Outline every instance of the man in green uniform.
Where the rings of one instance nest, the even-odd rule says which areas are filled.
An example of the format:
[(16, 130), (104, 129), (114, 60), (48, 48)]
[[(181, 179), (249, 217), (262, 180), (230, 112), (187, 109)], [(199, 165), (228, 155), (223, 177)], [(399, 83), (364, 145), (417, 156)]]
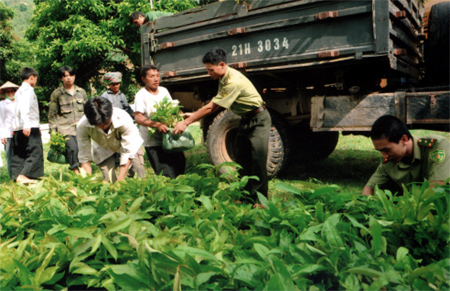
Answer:
[(143, 13), (139, 11), (134, 11), (130, 16), (130, 23), (135, 25), (135, 26), (139, 27), (148, 22), (151, 22), (155, 20), (155, 19), (164, 16), (171, 15), (174, 13), (158, 11), (153, 11), (149, 12), (144, 15)]
[(176, 125), (173, 132), (176, 134), (182, 133), (187, 127), (187, 126), (209, 114), (216, 112), (221, 108), (225, 108), (230, 110), (241, 117), (238, 133), (236, 139), (236, 162), (240, 164), (243, 168), (241, 172), (242, 175), (257, 176), (259, 180), (250, 179), (245, 189), (250, 192), (250, 197), (256, 200), (258, 191), (267, 197), (268, 191), (268, 182), (266, 165), (267, 161), (269, 138), (271, 126), (271, 118), (269, 113), (266, 109), (264, 101), (253, 85), (243, 74), (227, 65), (226, 52), (220, 48), (215, 48), (205, 54), (202, 61), (210, 76), (214, 79), (219, 80), (219, 85), (218, 94), (206, 105), (201, 108), (186, 119)]
[(69, 169), (78, 174), (80, 165), (78, 158), (78, 145), (76, 137), (77, 125), (79, 121), (84, 115), (83, 107), (87, 99), (87, 95), (84, 89), (79, 87), (74, 84), (75, 78), (75, 72), (70, 66), (63, 66), (58, 71), (58, 76), (62, 82), (62, 85), (51, 93), (48, 117), (50, 132), (55, 131), (66, 137), (66, 158), (69, 164)]
[(450, 144), (449, 140), (442, 136), (436, 135), (431, 135), (418, 138), (412, 136), (404, 123), (394, 116), (386, 115), (377, 119), (372, 127), (371, 134), (371, 138), (375, 149), (381, 152), (383, 160), (362, 191), (362, 195), (374, 195), (374, 189), (376, 184), (381, 188), (388, 183), (392, 182), (401, 187), (402, 183), (406, 185), (413, 182), (422, 182), (426, 179), (430, 182), (432, 188), (436, 184), (443, 185), (450, 176)]

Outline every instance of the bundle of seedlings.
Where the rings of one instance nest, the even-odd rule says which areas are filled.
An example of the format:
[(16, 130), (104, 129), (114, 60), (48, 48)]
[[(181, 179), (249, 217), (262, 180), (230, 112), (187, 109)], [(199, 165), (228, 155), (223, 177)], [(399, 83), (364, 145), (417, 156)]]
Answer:
[[(188, 128), (181, 134), (176, 135), (172, 134), (172, 130), (177, 123), (183, 120), (181, 113), (182, 106), (178, 105), (178, 103), (172, 102), (169, 98), (165, 97), (161, 102), (155, 104), (154, 108), (156, 109), (156, 112), (152, 114), (150, 120), (157, 122), (161, 122), (169, 127), (169, 132), (163, 134), (163, 147), (164, 151), (169, 152), (178, 152), (185, 151), (191, 148), (195, 145), (194, 139), (190, 133)], [(149, 134), (152, 134), (157, 130), (154, 128), (149, 128)]]
[(65, 147), (66, 140), (63, 135), (57, 132), (53, 131), (51, 134), (50, 143), (50, 148), (47, 156), (47, 160), (53, 163), (63, 164), (67, 164), (67, 161), (65, 156), (66, 150), (66, 145)]

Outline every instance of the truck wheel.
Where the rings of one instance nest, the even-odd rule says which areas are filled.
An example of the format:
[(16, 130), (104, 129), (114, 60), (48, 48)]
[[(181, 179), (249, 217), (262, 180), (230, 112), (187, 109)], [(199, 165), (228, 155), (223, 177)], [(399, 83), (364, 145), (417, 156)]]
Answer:
[[(206, 141), (207, 150), (210, 160), (216, 165), (226, 162), (235, 161), (235, 140), (238, 130), (240, 119), (241, 118), (229, 110), (225, 110), (218, 114), (209, 128)], [(270, 111), (272, 119), (272, 127), (269, 140), (269, 148), (267, 164), (267, 169), (268, 177), (271, 178), (281, 171), (287, 160), (287, 156), (289, 151), (289, 141), (287, 131), (287, 125), (281, 116), (274, 112)], [(224, 172), (226, 170), (222, 168)]]
[(449, 53), (450, 47), (449, 43), (450, 27), (450, 2), (443, 2), (432, 5), (429, 16), (428, 29), (428, 42), (425, 53), (425, 58), (426, 72), (428, 76), (428, 80), (434, 85), (445, 85), (449, 84), (450, 75), (449, 72)]
[(308, 125), (302, 124), (292, 128), (293, 144), (293, 154), (296, 159), (305, 160), (319, 160), (327, 158), (334, 150), (337, 145), (339, 138), (339, 132), (312, 132)]

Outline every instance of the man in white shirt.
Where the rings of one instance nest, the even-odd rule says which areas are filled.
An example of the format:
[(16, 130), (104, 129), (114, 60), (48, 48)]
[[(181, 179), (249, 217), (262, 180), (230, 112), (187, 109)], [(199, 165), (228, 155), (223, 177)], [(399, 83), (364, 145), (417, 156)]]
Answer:
[(14, 97), (17, 90), (19, 86), (11, 82), (7, 82), (0, 87), (0, 95), (4, 93), (7, 99), (0, 101), (0, 141), (5, 147), (7, 167), (9, 176), (11, 179), (11, 148), (13, 132), (12, 125), (15, 114), (15, 101)]
[(13, 121), (13, 135), (11, 157), (11, 178), (17, 182), (27, 184), (34, 182), (34, 179), (44, 176), (44, 163), (42, 142), (40, 130), (40, 122), (38, 102), (34, 90), (38, 77), (36, 69), (25, 67), (20, 70), (20, 76), (23, 82), (15, 95), (15, 117)]
[[(88, 174), (92, 174), (92, 169), (90, 164), (91, 158), (91, 146), (93, 149), (93, 154), (92, 161), (97, 164), (102, 171), (104, 180), (111, 183), (125, 179), (131, 164), (136, 170), (136, 172), (144, 172), (142, 163), (135, 157), (143, 142), (138, 130), (129, 114), (123, 110), (118, 108), (113, 108), (112, 104), (108, 99), (101, 97), (95, 97), (87, 101), (84, 106), (84, 115), (77, 125), (77, 138), (79, 150), (78, 157), (82, 167)], [(120, 159), (119, 174), (117, 178), (115, 172), (115, 153), (120, 153)]]
[[(183, 152), (169, 153), (164, 152), (162, 145), (162, 134), (169, 131), (168, 126), (160, 122), (151, 121), (151, 116), (157, 110), (153, 107), (167, 97), (170, 101), (172, 99), (167, 89), (159, 86), (160, 76), (158, 68), (152, 65), (141, 67), (141, 78), (145, 85), (136, 95), (135, 102), (135, 122), (141, 125), (140, 130), (141, 135), (144, 141), (144, 145), (147, 155), (156, 174), (160, 174), (173, 179), (179, 175), (185, 173), (186, 160)], [(155, 128), (158, 130), (149, 136), (149, 127)]]

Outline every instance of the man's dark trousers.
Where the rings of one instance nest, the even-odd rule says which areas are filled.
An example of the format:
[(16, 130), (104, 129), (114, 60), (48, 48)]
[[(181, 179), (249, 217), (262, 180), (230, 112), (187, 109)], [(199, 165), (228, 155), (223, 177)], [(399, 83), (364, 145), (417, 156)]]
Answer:
[(265, 110), (251, 117), (243, 117), (240, 122), (238, 133), (236, 137), (236, 162), (244, 168), (239, 173), (243, 176), (257, 176), (260, 180), (250, 179), (245, 188), (250, 194), (251, 198), (257, 201), (257, 191), (267, 197), (268, 193), (267, 161), (270, 132), (272, 123), (269, 111)]

